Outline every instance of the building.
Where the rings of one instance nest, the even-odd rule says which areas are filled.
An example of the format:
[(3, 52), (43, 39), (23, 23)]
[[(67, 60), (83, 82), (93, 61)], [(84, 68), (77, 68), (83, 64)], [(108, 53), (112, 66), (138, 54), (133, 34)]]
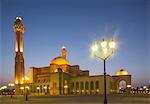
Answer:
[(24, 66), (24, 62), (23, 47), (23, 38), (24, 28), (21, 17), (16, 17), (16, 20), (14, 24), (14, 31), (16, 34), (16, 45), (15, 50), (16, 54), (15, 59), (15, 83), (18, 84), (22, 83), (21, 80), (22, 76), (23, 78), (25, 74), (24, 75), (25, 70)]
[[(33, 95), (61, 95), (76, 94), (74, 95), (81, 94), (85, 94), (83, 95), (92, 94), (103, 94), (104, 90), (104, 77), (105, 76), (101, 75), (90, 76), (88, 70), (82, 70), (79, 65), (71, 65), (69, 61), (68, 59), (67, 61), (67, 51), (65, 47), (62, 47), (61, 52), (61, 56), (55, 58), (51, 60), (49, 65), (45, 67), (30, 67), (29, 72), (29, 78), (25, 78), (24, 76), (20, 77), (17, 77), (21, 79), (17, 80), (21, 83), (16, 83), (16, 93), (18, 94), (22, 94), (27, 93)], [(127, 89), (126, 87), (127, 92), (129, 92), (131, 88), (131, 75), (129, 75), (127, 71), (122, 69), (114, 76), (107, 75), (106, 77), (107, 85), (106, 87), (108, 95), (110, 93), (118, 93), (120, 90), (120, 81), (125, 80)], [(16, 77), (19, 74), (21, 73), (16, 73)], [(18, 62), (22, 61), (21, 58), (20, 59)], [(18, 30), (20, 30), (21, 27), (20, 26)], [(19, 70), (16, 68), (15, 66), (15, 70)]]

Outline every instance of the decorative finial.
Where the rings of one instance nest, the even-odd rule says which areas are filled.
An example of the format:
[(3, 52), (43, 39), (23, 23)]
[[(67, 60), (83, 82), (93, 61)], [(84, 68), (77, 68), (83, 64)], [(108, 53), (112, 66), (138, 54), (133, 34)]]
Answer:
[(66, 48), (67, 47), (63, 46), (61, 52), (62, 57), (66, 59), (66, 52), (67, 54)]

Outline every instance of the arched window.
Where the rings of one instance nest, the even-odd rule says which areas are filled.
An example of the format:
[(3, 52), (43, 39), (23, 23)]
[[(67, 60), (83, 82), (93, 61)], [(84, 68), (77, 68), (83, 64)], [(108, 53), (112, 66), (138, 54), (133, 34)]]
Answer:
[(73, 81), (71, 87), (72, 85), (72, 89), (74, 89), (74, 83)]
[(84, 88), (84, 83), (82, 82), (80, 82), (80, 89), (83, 90)]
[(90, 90), (94, 90), (94, 82), (92, 80), (90, 83)]
[(99, 89), (99, 82), (97, 80), (95, 83), (95, 88), (96, 90)]
[(76, 88), (78, 91), (79, 87), (79, 82), (76, 82)]
[(87, 81), (85, 83), (85, 89), (88, 90), (89, 89), (89, 85)]

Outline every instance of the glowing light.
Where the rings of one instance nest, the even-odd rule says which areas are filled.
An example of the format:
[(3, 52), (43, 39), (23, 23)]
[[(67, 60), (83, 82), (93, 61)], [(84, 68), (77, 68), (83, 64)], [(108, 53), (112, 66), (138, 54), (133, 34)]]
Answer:
[(55, 69), (54, 71), (55, 73), (58, 72), (58, 69)]
[(99, 92), (99, 89), (97, 89), (96, 92)]
[(24, 80), (24, 77), (21, 79)]
[(128, 88), (131, 88), (131, 85), (127, 85)]
[(106, 55), (108, 51), (108, 49), (106, 48), (104, 48), (103, 51), (104, 54)]
[(18, 48), (16, 46), (15, 51), (18, 52)]
[(29, 78), (30, 77), (25, 76), (25, 80), (27, 80), (28, 82)]
[(29, 89), (29, 86), (26, 86), (26, 89)]
[(107, 46), (107, 42), (103, 39), (101, 43), (100, 43), (102, 48), (105, 48)]
[(40, 87), (35, 88), (38, 90), (40, 90)]
[(18, 84), (18, 81), (16, 79), (15, 84)]
[(23, 52), (23, 48), (21, 46), (20, 48), (20, 52)]
[(20, 84), (23, 84), (23, 82), (22, 80)]
[(47, 87), (45, 86), (42, 88), (47, 89)]
[(109, 47), (112, 49), (114, 49), (116, 44), (114, 40), (112, 38), (109, 43)]
[(94, 42), (91, 47), (92, 51), (93, 52), (97, 52), (98, 50), (98, 46), (96, 42)]
[(68, 85), (65, 85), (64, 88), (68, 88)]
[(9, 83), (8, 86), (14, 86), (14, 83)]
[(15, 18), (21, 20), (23, 19), (19, 16), (18, 16)]
[(21, 90), (24, 90), (24, 87), (20, 87)]
[(7, 86), (2, 86), (0, 89), (3, 90), (3, 89), (7, 89)]
[(62, 46), (62, 49), (66, 49), (66, 47), (64, 46)]

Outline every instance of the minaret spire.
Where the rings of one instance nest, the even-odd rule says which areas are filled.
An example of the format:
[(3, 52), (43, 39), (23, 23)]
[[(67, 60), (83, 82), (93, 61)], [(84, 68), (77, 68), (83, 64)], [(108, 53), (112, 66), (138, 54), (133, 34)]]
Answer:
[(61, 52), (62, 57), (66, 59), (66, 54), (67, 52), (66, 47), (63, 46)]
[(16, 18), (16, 19), (14, 23), (14, 31), (16, 34), (16, 45), (15, 49), (16, 53), (15, 60), (15, 82), (16, 84), (20, 84), (22, 83), (22, 79), (24, 76), (25, 71), (24, 64), (23, 48), (23, 39), (24, 27), (22, 22), (22, 18), (19, 16), (17, 17)]

